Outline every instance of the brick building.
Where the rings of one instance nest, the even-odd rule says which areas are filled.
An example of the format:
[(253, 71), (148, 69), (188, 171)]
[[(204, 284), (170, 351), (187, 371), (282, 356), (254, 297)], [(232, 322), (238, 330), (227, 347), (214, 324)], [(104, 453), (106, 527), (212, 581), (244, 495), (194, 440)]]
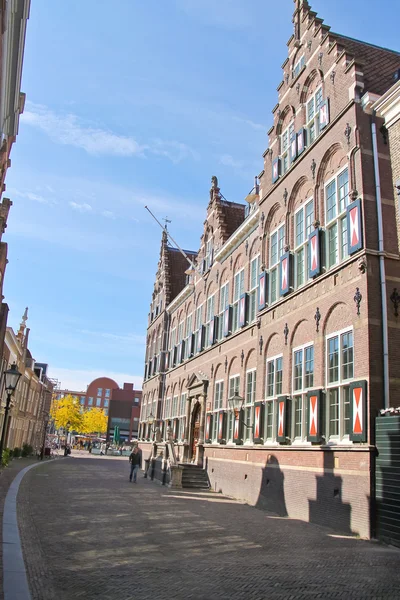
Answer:
[[(133, 383), (124, 383), (121, 389), (113, 379), (106, 377), (100, 377), (92, 381), (87, 387), (86, 392), (73, 390), (64, 389), (57, 392), (57, 399), (61, 398), (67, 395), (71, 395), (79, 401), (81, 405), (86, 409), (97, 407), (103, 409), (105, 413), (109, 418), (108, 423), (108, 434), (113, 434), (114, 426), (119, 424), (122, 437), (136, 437), (138, 433), (138, 429), (142, 394), (142, 390), (135, 390)], [(125, 419), (122, 421), (116, 421), (116, 419)]]
[[(398, 375), (400, 331), (392, 296), (399, 280), (399, 244), (392, 170), (398, 168), (397, 132), (389, 130), (389, 145), (382, 116), (372, 105), (390, 89), (400, 68), (400, 53), (332, 33), (305, 0), (295, 1), (294, 32), (288, 42), (288, 57), (282, 65), (283, 72), (262, 170), (244, 204), (227, 203), (213, 177), (204, 230), (195, 259), (197, 270), (190, 269), (184, 282), (185, 263), (171, 260), (176, 254), (163, 236), (149, 319), (140, 431), (141, 447), (148, 456), (153, 430), (147, 420), (153, 414), (165, 438), (167, 425), (171, 427), (179, 460), (205, 466), (212, 488), (283, 515), (306, 520), (367, 537), (371, 535), (374, 476), (374, 422), (380, 408), (400, 405), (400, 379)], [(227, 398), (242, 397), (241, 410), (237, 419)]]
[[(45, 431), (48, 422), (54, 383), (47, 375), (47, 363), (36, 363), (28, 347), (30, 329), (25, 327), (28, 316), (26, 310), (16, 335), (11, 327), (7, 327), (4, 341), (2, 361), (2, 375), (14, 362), (21, 374), (17, 387), (11, 398), (11, 402), (4, 442), (4, 447), (15, 448), (22, 448), (23, 444), (30, 444), (36, 451), (40, 451), (43, 444)], [(7, 396), (3, 386), (1, 390), (1, 400), (5, 405)], [(0, 417), (0, 432), (3, 428), (4, 412)]]
[[(7, 263), (7, 245), (2, 239), (6, 228), (9, 211), (12, 204), (11, 199), (2, 197), (6, 187), (5, 181), (7, 169), (11, 166), (10, 154), (18, 132), (20, 115), (23, 111), (25, 102), (25, 94), (21, 92), (21, 81), (27, 21), (29, 17), (30, 5), (30, 0), (2, 0), (0, 4), (0, 136), (0, 265), (0, 292), (3, 298), (3, 287), (5, 271)], [(2, 356), (8, 313), (8, 305), (2, 301), (0, 308), (0, 356)]]

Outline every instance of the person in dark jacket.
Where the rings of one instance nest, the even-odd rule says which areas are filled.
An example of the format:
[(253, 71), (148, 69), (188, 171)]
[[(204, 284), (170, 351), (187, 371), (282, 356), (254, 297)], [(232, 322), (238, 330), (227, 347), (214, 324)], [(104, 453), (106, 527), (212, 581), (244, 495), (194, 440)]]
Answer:
[(133, 482), (136, 483), (137, 481), (137, 474), (139, 469), (142, 465), (142, 452), (140, 448), (136, 444), (129, 457), (130, 467), (130, 475), (129, 480), (132, 481), (132, 475), (133, 477)]

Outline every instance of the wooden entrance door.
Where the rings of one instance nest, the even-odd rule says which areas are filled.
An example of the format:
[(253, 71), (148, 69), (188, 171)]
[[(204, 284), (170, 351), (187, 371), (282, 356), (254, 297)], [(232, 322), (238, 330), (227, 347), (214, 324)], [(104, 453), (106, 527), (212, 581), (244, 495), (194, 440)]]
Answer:
[(201, 411), (200, 409), (200, 405), (198, 404), (193, 415), (193, 419), (192, 442), (192, 448), (191, 457), (192, 461), (195, 459), (196, 455), (196, 444), (198, 443), (200, 428), (200, 415)]

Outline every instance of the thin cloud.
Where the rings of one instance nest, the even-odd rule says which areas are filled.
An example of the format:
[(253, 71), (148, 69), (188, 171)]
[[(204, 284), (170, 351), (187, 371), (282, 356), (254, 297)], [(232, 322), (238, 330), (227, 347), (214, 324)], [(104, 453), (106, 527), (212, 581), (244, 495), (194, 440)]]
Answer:
[(214, 0), (202, 0), (201, 2), (194, 0), (176, 0), (177, 6), (190, 17), (203, 24), (231, 30), (234, 29), (243, 29), (252, 26), (254, 22), (254, 18), (251, 11), (247, 10), (245, 3), (241, 0), (218, 0), (218, 3)]
[(116, 218), (115, 214), (111, 211), (107, 210), (103, 210), (101, 213), (105, 218), (114, 219)]
[(80, 204), (70, 200), (69, 204), (72, 209), (82, 213), (87, 213), (92, 211), (92, 206), (87, 203), (84, 203)]
[(251, 120), (251, 119), (234, 116), (233, 120), (246, 125), (253, 129), (253, 130), (266, 132), (267, 128), (265, 125), (257, 123)]
[(222, 165), (230, 167), (237, 169), (241, 169), (244, 167), (244, 163), (242, 161), (236, 160), (230, 155), (228, 154), (223, 154), (219, 159), (219, 161)]
[(21, 198), (25, 198), (38, 203), (42, 204), (53, 205), (58, 203), (53, 199), (48, 198), (38, 194), (28, 191), (23, 191), (11, 188), (9, 189), (10, 194)]
[(141, 390), (142, 386), (143, 376), (110, 371), (71, 369), (51, 366), (49, 369), (49, 376), (59, 380), (62, 389), (68, 389), (72, 391), (79, 391), (86, 392), (88, 385), (94, 380), (101, 377), (108, 377), (114, 380), (121, 388), (124, 383), (134, 383), (134, 389)]
[(121, 335), (107, 332), (103, 332), (95, 331), (85, 329), (81, 329), (77, 331), (83, 334), (105, 339), (114, 341), (118, 342), (122, 342), (130, 344), (145, 346), (146, 340), (146, 336), (142, 335), (136, 334)]
[(98, 128), (89, 127), (80, 123), (78, 117), (72, 114), (58, 115), (43, 105), (28, 103), (27, 110), (23, 113), (22, 118), (23, 122), (39, 129), (46, 133), (53, 141), (65, 145), (69, 145), (84, 149), (87, 153), (92, 155), (139, 156), (143, 154), (143, 150), (139, 144), (132, 138), (117, 135), (111, 132)]
[(119, 135), (107, 130), (90, 126), (81, 121), (76, 115), (70, 113), (60, 116), (44, 105), (31, 103), (27, 103), (27, 108), (21, 117), (24, 123), (41, 130), (55, 143), (72, 146), (83, 149), (89, 154), (95, 156), (101, 155), (127, 157), (146, 157), (150, 154), (164, 157), (176, 164), (187, 159), (198, 159), (198, 154), (187, 145), (179, 141), (155, 139), (145, 144), (141, 144), (132, 137)]

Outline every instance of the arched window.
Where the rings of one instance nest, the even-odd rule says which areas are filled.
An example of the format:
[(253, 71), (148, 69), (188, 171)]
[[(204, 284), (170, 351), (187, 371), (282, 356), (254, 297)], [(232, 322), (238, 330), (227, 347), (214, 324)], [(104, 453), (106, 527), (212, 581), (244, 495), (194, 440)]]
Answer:
[(330, 268), (342, 261), (348, 256), (347, 230), (347, 220), (346, 211), (349, 201), (349, 189), (348, 168), (346, 167), (331, 178), (325, 185), (325, 218), (327, 241), (327, 266)]
[(279, 261), (284, 251), (285, 239), (285, 225), (282, 224), (270, 234), (269, 269), (269, 296), (271, 304), (278, 299), (279, 275)]

